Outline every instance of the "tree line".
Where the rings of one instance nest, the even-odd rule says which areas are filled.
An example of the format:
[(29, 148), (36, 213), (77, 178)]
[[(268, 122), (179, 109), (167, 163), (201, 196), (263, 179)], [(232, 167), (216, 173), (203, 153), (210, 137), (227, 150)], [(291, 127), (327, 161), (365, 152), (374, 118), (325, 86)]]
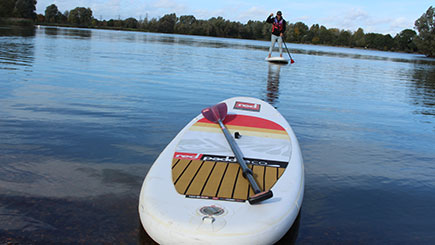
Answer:
[[(191, 15), (178, 16), (174, 13), (167, 14), (160, 18), (144, 19), (137, 20), (136, 18), (101, 20), (94, 18), (91, 8), (78, 7), (62, 13), (55, 4), (48, 5), (44, 14), (34, 15), (36, 0), (1, 0), (0, 9), (0, 17), (7, 13), (26, 18), (36, 18), (36, 23), (82, 27), (128, 30), (195, 35), (262, 40), (270, 40), (271, 26), (265, 21), (249, 21), (245, 24), (238, 22), (227, 20), (221, 17), (214, 17), (207, 20), (198, 19)], [(288, 23), (285, 34), (285, 41), (294, 43), (315, 44), (375, 49), (385, 51), (418, 52), (435, 58), (435, 9), (431, 6), (415, 23), (415, 28), (419, 33), (412, 29), (405, 29), (393, 37), (389, 34), (367, 33), (361, 28), (355, 31), (343, 30), (335, 28), (328, 28), (322, 25), (316, 24), (309, 27), (302, 22)], [(3, 10), (8, 5), (9, 12)], [(25, 11), (19, 11), (24, 6)]]
[(35, 0), (1, 0), (0, 3), (0, 18), (12, 18), (10, 17), (18, 18), (31, 19), (35, 19), (36, 15), (35, 11), (36, 9), (36, 5), (37, 1)]

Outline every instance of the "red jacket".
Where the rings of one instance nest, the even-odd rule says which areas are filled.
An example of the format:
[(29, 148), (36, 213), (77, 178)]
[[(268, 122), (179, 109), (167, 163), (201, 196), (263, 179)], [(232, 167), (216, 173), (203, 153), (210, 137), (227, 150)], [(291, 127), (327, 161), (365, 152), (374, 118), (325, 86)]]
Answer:
[(278, 19), (275, 17), (269, 16), (266, 21), (268, 23), (272, 23), (272, 34), (278, 36), (282, 33), (284, 33), (286, 29), (286, 22), (281, 16), (281, 20), (279, 22)]

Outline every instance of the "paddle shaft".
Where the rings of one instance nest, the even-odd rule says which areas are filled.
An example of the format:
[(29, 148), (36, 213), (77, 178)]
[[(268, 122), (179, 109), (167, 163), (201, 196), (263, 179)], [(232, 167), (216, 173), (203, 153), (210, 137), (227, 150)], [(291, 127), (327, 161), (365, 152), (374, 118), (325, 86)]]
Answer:
[(243, 175), (249, 182), (253, 189), (255, 194), (262, 192), (258, 185), (253, 176), (252, 171), (252, 170), (248, 168), (246, 163), (243, 157), (243, 155), (240, 149), (228, 130), (225, 126), (220, 119), (218, 119), (218, 123), (226, 138), (238, 162), (241, 167), (243, 174)]
[(291, 60), (293, 60), (290, 53), (284, 40), (285, 39), (282, 39), (286, 49)]

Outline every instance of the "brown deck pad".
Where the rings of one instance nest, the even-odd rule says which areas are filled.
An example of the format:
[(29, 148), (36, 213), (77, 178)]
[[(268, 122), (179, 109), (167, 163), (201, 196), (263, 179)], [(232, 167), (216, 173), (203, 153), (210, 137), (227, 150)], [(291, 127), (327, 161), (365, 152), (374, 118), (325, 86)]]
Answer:
[[(216, 199), (222, 200), (245, 201), (250, 196), (255, 195), (247, 180), (243, 177), (241, 169), (238, 163), (208, 161), (180, 159), (173, 159), (172, 166), (172, 174), (173, 182), (178, 193), (185, 195), (188, 197)], [(254, 176), (260, 188), (265, 191), (270, 189), (284, 172), (285, 167), (277, 167), (254, 165), (249, 164), (249, 167), (253, 170)]]

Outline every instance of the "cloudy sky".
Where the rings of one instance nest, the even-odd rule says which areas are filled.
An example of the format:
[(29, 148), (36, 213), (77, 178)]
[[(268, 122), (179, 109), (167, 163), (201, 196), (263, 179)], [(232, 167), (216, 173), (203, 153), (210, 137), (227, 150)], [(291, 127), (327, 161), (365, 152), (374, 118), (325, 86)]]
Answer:
[(151, 18), (158, 18), (169, 13), (174, 13), (178, 15), (193, 15), (198, 19), (207, 19), (220, 16), (230, 20), (245, 23), (249, 20), (264, 20), (270, 13), (281, 10), (285, 19), (292, 23), (301, 21), (308, 25), (317, 24), (323, 25), (329, 28), (338, 28), (354, 31), (361, 26), (365, 32), (389, 33), (393, 35), (405, 29), (414, 27), (414, 21), (420, 17), (431, 5), (435, 5), (433, 0), (318, 0), (305, 1), (301, 0), (286, 1), (234, 0), (216, 0), (212, 1), (198, 0), (37, 0), (37, 13), (44, 13), (46, 7), (51, 4), (56, 4), (61, 12), (78, 7), (88, 7), (92, 9), (94, 17), (98, 19), (112, 19), (134, 17), (138, 19)]

